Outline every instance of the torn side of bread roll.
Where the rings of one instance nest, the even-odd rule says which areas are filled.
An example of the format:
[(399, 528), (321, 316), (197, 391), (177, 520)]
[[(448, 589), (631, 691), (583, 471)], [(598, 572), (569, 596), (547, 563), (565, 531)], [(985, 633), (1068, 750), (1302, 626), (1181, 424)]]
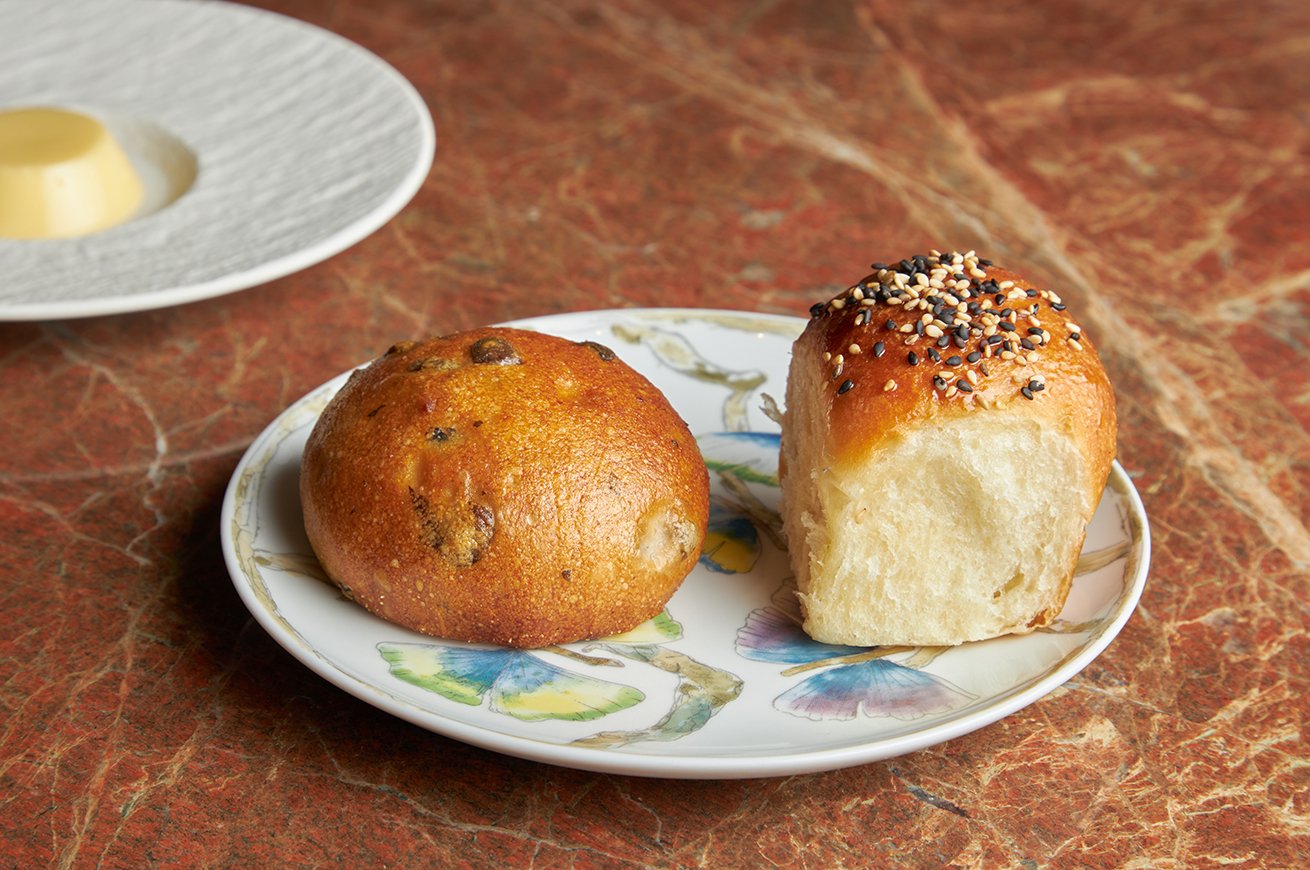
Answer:
[(807, 632), (818, 641), (857, 645), (949, 645), (1028, 631), (1051, 623), (1064, 605), (1088, 524), (1097, 506), (1115, 454), (1116, 421), (1113, 391), (1096, 350), (1059, 296), (971, 254), (934, 253), (874, 266), (874, 272), (828, 302), (813, 306), (809, 323), (793, 347), (782, 432), (783, 517)]

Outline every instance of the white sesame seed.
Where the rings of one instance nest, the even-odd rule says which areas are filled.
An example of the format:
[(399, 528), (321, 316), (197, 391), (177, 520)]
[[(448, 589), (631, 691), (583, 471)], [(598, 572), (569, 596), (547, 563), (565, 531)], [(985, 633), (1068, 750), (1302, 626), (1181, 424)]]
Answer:
[(1078, 351), (1082, 351), (1082, 346), (1079, 341), (1071, 338), (1065, 340), (1072, 348)]
[(853, 355), (857, 355), (861, 353), (861, 348), (859, 344), (855, 343), (851, 343), (847, 349), (849, 353)]
[(943, 330), (934, 324), (929, 324), (923, 328), (924, 333), (934, 338), (940, 338), (943, 334)]
[(902, 324), (898, 329), (899, 332), (904, 333), (909, 333), (914, 331), (913, 324)]
[(884, 391), (894, 391), (897, 387), (897, 382), (893, 379), (889, 379), (885, 384), (883, 388)]
[(945, 397), (948, 398), (955, 396), (959, 391), (957, 387), (953, 384), (948, 387), (945, 393)]

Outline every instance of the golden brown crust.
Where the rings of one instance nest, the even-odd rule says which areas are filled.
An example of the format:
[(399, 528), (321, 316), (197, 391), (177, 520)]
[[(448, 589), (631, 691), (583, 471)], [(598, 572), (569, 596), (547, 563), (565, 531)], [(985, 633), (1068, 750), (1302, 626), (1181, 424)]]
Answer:
[(323, 413), (304, 450), (301, 484), (306, 530), (326, 573), (357, 601), (382, 617), (425, 633), (453, 639), (535, 647), (622, 632), (657, 614), (697, 561), (708, 518), (708, 474), (690, 431), (657, 389), (601, 345), (506, 328), (485, 328), (418, 343), (406, 341), (352, 376)]
[[(809, 323), (793, 347), (793, 371), (797, 361), (824, 367), (816, 413), (826, 424), (827, 439), (820, 454), (834, 470), (859, 467), (874, 452), (915, 428), (971, 415), (995, 415), (998, 427), (1029, 419), (1067, 434), (1084, 460), (1080, 486), (1089, 521), (1109, 473), (1116, 449), (1115, 395), (1094, 346), (1056, 293), (1037, 288), (1019, 275), (973, 256), (935, 253), (883, 267), (876, 263), (874, 272), (828, 302), (813, 306)], [(1058, 604), (1034, 615), (1028, 629), (1047, 624), (1057, 616), (1069, 589), (1081, 542), (1071, 545), (1063, 589), (1053, 598)]]
[[(1080, 442), (1083, 454), (1095, 460), (1088, 464), (1087, 488), (1100, 494), (1115, 453), (1116, 421), (1113, 390), (1093, 343), (1068, 313), (1058, 295), (1040, 289), (1011, 271), (993, 266), (977, 266), (979, 274), (965, 275), (975, 284), (982, 283), (990, 292), (975, 287), (967, 297), (932, 287), (914, 287), (895, 305), (879, 299), (877, 273), (815, 309), (792, 354), (824, 357), (830, 375), (823, 391), (832, 434), (829, 454), (837, 464), (857, 460), (905, 428), (936, 419), (996, 409), (1056, 423)], [(944, 320), (933, 299), (946, 303), (946, 310), (970, 320)], [(927, 316), (922, 332), (914, 329)], [(860, 287), (874, 287), (867, 295)]]

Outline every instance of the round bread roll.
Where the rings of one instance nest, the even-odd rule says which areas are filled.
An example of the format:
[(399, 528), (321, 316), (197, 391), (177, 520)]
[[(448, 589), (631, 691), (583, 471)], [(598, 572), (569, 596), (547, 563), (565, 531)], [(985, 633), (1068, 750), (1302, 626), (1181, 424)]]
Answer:
[(708, 473), (695, 439), (658, 389), (601, 345), (508, 328), (485, 328), (426, 341), (400, 343), (365, 368), (355, 371), (318, 420), (305, 447), (300, 484), (307, 535), (328, 576), (356, 601), (384, 619), (441, 638), (535, 648), (626, 631), (657, 614), (697, 562), (708, 519)]
[(1056, 293), (1036, 288), (1019, 276), (969, 254), (934, 253), (874, 267), (874, 272), (830, 301), (813, 306), (809, 323), (793, 347), (782, 429), (783, 518), (807, 633), (819, 641), (855, 645), (949, 645), (1031, 630), (1051, 623), (1065, 602), (1089, 522), (1100, 499), (1115, 454), (1116, 422), (1113, 390), (1095, 349)]

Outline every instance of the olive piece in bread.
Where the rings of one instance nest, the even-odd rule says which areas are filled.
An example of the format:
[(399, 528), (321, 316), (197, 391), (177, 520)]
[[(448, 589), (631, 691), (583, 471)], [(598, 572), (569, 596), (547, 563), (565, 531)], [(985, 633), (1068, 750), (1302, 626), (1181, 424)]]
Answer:
[(322, 413), (305, 446), (300, 483), (306, 532), (325, 571), (350, 597), (382, 618), (436, 637), (535, 648), (626, 631), (658, 613), (698, 560), (708, 518), (708, 472), (690, 431), (659, 390), (606, 347), (524, 330), (490, 327), (420, 342), (403, 342), (351, 376)]
[(1059, 296), (969, 253), (934, 253), (874, 266), (874, 272), (832, 299), (813, 306), (809, 322), (793, 348), (782, 429), (783, 518), (807, 633), (823, 642), (858, 645), (947, 645), (1029, 631), (1051, 623), (1065, 603), (1082, 544), (1115, 455), (1116, 421), (1113, 390), (1096, 350)]

